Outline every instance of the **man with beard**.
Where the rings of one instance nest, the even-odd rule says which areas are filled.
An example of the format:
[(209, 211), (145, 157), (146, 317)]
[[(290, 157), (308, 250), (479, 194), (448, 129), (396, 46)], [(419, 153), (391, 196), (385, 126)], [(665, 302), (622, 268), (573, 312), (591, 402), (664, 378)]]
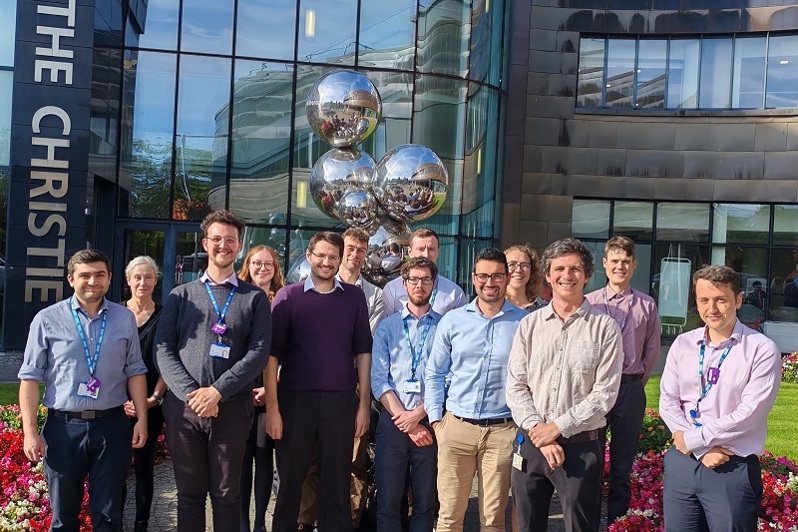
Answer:
[(400, 517), (406, 482), (406, 474), (409, 467), (413, 498), (413, 509), (409, 527), (416, 532), (433, 531), (436, 496), (436, 463), (437, 445), (428, 423), (423, 401), (424, 373), (432, 342), (441, 315), (431, 310), (430, 300), (437, 273), (437, 266), (429, 259), (417, 256), (404, 264), (401, 273), (408, 297), (402, 311), (391, 315), (380, 324), (375, 333), (371, 374), (372, 389), (383, 405), (377, 427), (376, 480), (378, 494), (377, 530), (399, 532), (403, 528)]
[(232, 267), (242, 245), (241, 239), (246, 224), (229, 211), (214, 211), (202, 221), (203, 243), (209, 262), (206, 272), (196, 281), (176, 287), (170, 294), (164, 306), (155, 341), (157, 365), (169, 389), (164, 398), (163, 411), (167, 427), (167, 441), (171, 451), (178, 494), (178, 532), (205, 530), (205, 501), (209, 492), (213, 509), (213, 527), (215, 531), (240, 532), (240, 501), (239, 482), (245, 447), (253, 413), (252, 384), (266, 365), (271, 338), (271, 321), (268, 297), (260, 288), (238, 280)]
[[(272, 529), (276, 532), (296, 531), (302, 487), (315, 447), (318, 451), (321, 482), (319, 528), (323, 530), (351, 530), (352, 524), (349, 494), (351, 463), (354, 439), (366, 433), (369, 425), (371, 348), (372, 343), (366, 299), (362, 290), (356, 286), (342, 283), (335, 278), (344, 250), (344, 240), (334, 232), (319, 232), (311, 238), (306, 255), (312, 269), (306, 281), (285, 287), (275, 295), (273, 309), (274, 335), (270, 357), (265, 373), (267, 432), (276, 442), (276, 462), (280, 481)], [(353, 369), (353, 359), (357, 359), (357, 380)], [(278, 390), (277, 371), (282, 364)]]
[[(440, 508), (436, 529), (440, 532), (462, 529), (474, 476), (478, 473), (480, 481), (479, 509), (481, 530), (504, 531), (506, 510), (509, 497), (512, 450), (515, 428), (505, 397), (508, 357), (516, 329), (527, 313), (505, 300), (508, 271), (506, 256), (499, 249), (489, 248), (478, 252), (471, 278), (478, 296), (466, 305), (447, 313), (439, 323), (425, 374), (425, 407), (438, 441), (439, 476), (437, 480)], [(447, 413), (443, 415), (446, 377), (450, 374), (451, 382), (445, 404)]]

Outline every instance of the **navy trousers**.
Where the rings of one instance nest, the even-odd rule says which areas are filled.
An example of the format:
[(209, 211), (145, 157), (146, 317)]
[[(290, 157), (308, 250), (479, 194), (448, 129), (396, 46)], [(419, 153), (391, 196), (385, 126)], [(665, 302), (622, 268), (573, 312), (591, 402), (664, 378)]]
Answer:
[(409, 522), (409, 531), (414, 532), (431, 532), (435, 524), (435, 514), (437, 503), (437, 442), (434, 438), (434, 431), (427, 425), (434, 441), (432, 445), (421, 447), (416, 446), (407, 435), (399, 430), (392, 421), (390, 413), (385, 408), (380, 415), (377, 427), (376, 443), (377, 447), (375, 460), (377, 495), (377, 529), (381, 532), (400, 532), (402, 528), (402, 500), (407, 498), (406, 483), (406, 475), (409, 469), (413, 498), (412, 515)]
[(684, 454), (673, 448), (666, 453), (664, 460), (664, 522), (666, 532), (752, 532), (756, 531), (763, 490), (759, 460), (755, 454), (745, 457), (732, 456), (728, 462), (713, 469), (706, 467), (693, 457)]
[(121, 408), (95, 420), (68, 419), (65, 414), (50, 411), (42, 431), (42, 435), (46, 448), (46, 457), (44, 461), (44, 473), (49, 486), (51, 508), (53, 513), (51, 531), (79, 532), (79, 515), (84, 491), (83, 486), (87, 473), (89, 478), (90, 512), (94, 532), (121, 532), (123, 504), (122, 495), (128, 473), (132, 450), (132, 426)]

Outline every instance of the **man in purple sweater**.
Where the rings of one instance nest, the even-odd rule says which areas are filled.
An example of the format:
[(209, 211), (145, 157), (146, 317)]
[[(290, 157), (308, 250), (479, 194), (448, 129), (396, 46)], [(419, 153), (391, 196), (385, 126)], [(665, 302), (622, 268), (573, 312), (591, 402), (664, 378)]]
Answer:
[[(341, 236), (331, 232), (319, 232), (310, 241), (306, 255), (312, 270), (306, 281), (285, 287), (276, 294), (273, 304), (273, 338), (270, 359), (263, 377), (266, 389), (267, 431), (276, 441), (276, 464), (280, 480), (272, 531), (277, 532), (295, 532), (301, 496), (301, 488), (313, 455), (314, 447), (318, 449), (321, 485), (321, 504), (318, 521), (320, 530), (349, 531), (352, 527), (349, 497), (350, 472), (354, 438), (365, 434), (369, 426), (370, 376), (372, 338), (365, 295), (359, 287), (339, 282), (335, 277), (343, 254), (344, 243)], [(277, 368), (282, 365), (278, 390)], [(357, 379), (353, 365), (353, 358), (357, 358)]]

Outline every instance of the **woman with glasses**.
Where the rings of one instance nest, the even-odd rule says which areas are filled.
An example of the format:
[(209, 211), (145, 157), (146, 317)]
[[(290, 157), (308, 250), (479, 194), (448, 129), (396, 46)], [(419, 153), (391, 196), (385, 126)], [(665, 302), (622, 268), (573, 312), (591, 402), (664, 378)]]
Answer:
[(547, 305), (547, 302), (540, 297), (542, 285), (542, 273), (538, 256), (535, 250), (525, 245), (516, 245), (506, 248), (505, 253), (508, 262), (509, 276), (506, 298), (513, 304), (530, 312), (537, 310)]
[[(253, 391), (253, 402), (256, 409), (252, 427), (246, 447), (240, 485), (241, 497), (241, 532), (250, 532), (249, 521), (250, 500), (253, 484), (252, 466), (254, 459), (255, 468), (254, 481), (255, 503), (255, 518), (253, 532), (265, 532), (266, 511), (270, 496), (273, 477), (272, 455), (273, 441), (265, 432), (265, 390), (260, 376)], [(278, 290), (285, 285), (277, 254), (271, 247), (259, 245), (250, 249), (245, 258), (241, 269), (238, 274), (239, 279), (257, 286), (265, 292), (271, 302)]]

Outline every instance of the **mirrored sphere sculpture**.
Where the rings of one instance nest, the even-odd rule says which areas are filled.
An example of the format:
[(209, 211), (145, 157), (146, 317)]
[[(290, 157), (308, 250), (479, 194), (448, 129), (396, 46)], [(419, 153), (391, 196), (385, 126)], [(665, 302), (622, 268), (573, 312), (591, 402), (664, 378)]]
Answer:
[(285, 278), (288, 284), (304, 281), (310, 274), (311, 269), (310, 264), (307, 260), (305, 254), (303, 254), (292, 260)]
[[(321, 156), (312, 168), (310, 178), (310, 194), (318, 208), (325, 214), (335, 220), (342, 220), (339, 205), (344, 195), (351, 190), (361, 190), (366, 191), (372, 185), (375, 166), (375, 162), (369, 155), (356, 149), (333, 149)], [(376, 213), (376, 204), (372, 210)]]
[(309, 124), (315, 133), (323, 140), (334, 147), (351, 147), (368, 138), (378, 125), (382, 110), (381, 98), (376, 88), (366, 76), (359, 72), (351, 70), (336, 70), (321, 76), (311, 88), (307, 96), (306, 105), (306, 113)]
[(389, 151), (377, 164), (373, 190), (378, 201), (387, 214), (396, 219), (408, 222), (419, 222), (432, 216), (439, 210), (445, 201), (448, 193), (448, 173), (442, 162), (433, 151), (423, 146), (410, 144), (399, 146)]
[(338, 211), (343, 222), (349, 227), (362, 229), (370, 225), (377, 218), (377, 202), (369, 191), (364, 188), (349, 188), (342, 196), (338, 203)]

